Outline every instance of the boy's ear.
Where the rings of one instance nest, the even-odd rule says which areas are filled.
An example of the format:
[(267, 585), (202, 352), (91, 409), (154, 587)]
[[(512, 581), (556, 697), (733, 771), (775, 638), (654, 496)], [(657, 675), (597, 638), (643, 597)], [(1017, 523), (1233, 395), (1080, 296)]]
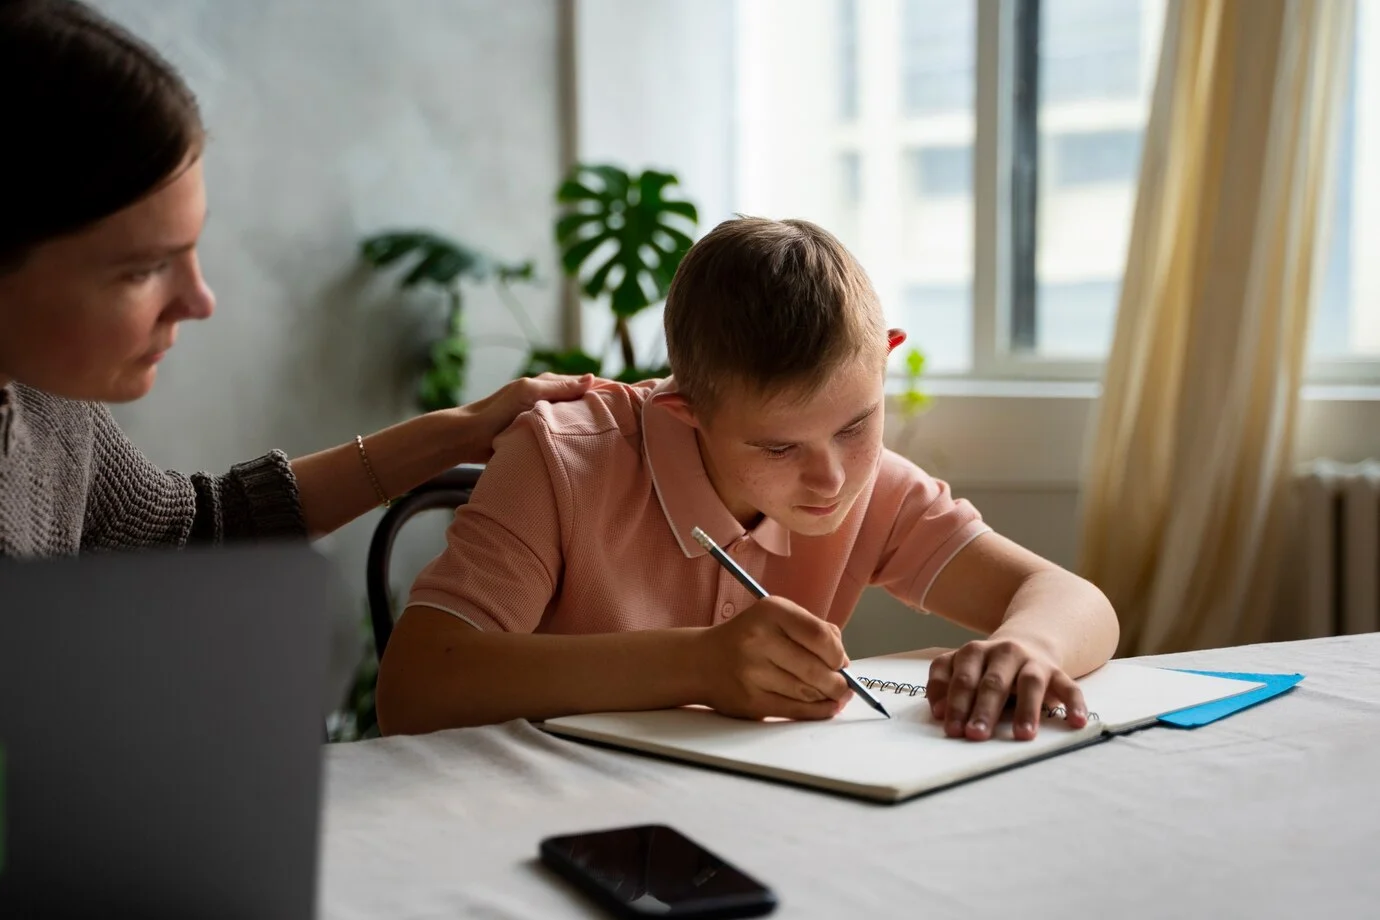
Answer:
[(691, 427), (700, 428), (701, 424), (690, 403), (682, 394), (675, 392), (658, 394), (652, 398), (655, 403), (683, 423)]

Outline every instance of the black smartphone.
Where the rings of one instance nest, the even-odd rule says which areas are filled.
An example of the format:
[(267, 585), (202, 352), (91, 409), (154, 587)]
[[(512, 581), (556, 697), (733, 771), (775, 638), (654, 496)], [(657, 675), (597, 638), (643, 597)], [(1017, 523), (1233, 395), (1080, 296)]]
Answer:
[(666, 825), (645, 825), (552, 837), (540, 842), (541, 861), (619, 917), (734, 918), (762, 916), (773, 911), (777, 902), (773, 892), (748, 874)]

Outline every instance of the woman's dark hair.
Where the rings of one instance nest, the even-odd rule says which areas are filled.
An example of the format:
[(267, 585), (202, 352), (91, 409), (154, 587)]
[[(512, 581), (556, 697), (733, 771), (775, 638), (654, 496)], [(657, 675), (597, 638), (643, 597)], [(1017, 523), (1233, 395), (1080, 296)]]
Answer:
[(174, 68), (150, 47), (78, 0), (0, 0), (0, 183), (0, 272), (14, 267), (38, 244), (79, 230), (138, 201), (168, 181), (188, 158), (198, 155), (205, 138), (195, 98)]

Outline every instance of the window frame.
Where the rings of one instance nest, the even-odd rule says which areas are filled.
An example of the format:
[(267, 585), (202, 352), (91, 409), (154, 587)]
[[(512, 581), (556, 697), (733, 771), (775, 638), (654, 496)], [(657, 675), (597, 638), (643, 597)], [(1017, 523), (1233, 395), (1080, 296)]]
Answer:
[[(1106, 358), (1065, 357), (1033, 351), (1038, 285), (1036, 266), (1040, 170), (1039, 149), (1039, 29), (1041, 0), (976, 0), (975, 116), (973, 150), (974, 266), (972, 298), (973, 354), (969, 371), (934, 372), (932, 378), (947, 380), (1010, 380), (1094, 382), (1102, 378)], [(1305, 379), (1309, 385), (1380, 385), (1380, 355), (1338, 355), (1308, 358)], [(1318, 274), (1326, 268), (1327, 246), (1319, 248)]]

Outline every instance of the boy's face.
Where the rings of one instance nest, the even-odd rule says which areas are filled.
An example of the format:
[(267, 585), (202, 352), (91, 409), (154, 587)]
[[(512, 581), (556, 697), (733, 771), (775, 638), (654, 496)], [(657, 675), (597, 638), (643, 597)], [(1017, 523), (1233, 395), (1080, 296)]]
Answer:
[(741, 523), (750, 524), (760, 513), (803, 535), (825, 535), (838, 528), (869, 481), (881, 451), (884, 420), (884, 362), (869, 360), (846, 365), (830, 375), (829, 382), (806, 399), (791, 391), (763, 396), (726, 392), (708, 417), (697, 416), (689, 406), (675, 406), (672, 411), (696, 428), (704, 466), (720, 498)]

